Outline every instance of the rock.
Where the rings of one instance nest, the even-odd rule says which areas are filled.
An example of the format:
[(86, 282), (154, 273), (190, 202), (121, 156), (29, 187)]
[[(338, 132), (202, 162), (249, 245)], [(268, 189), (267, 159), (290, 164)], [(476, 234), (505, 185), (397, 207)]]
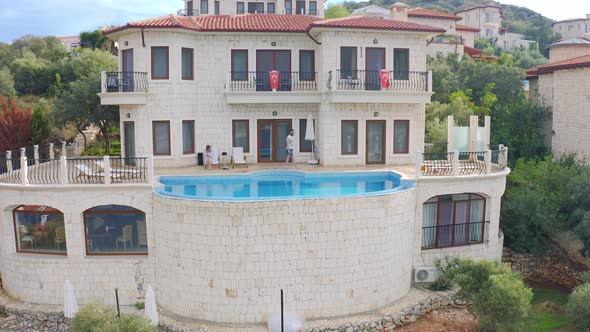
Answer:
[(352, 326), (350, 326), (346, 328), (345, 332), (353, 332), (354, 330)]
[(465, 305), (466, 303), (467, 302), (462, 299), (458, 298), (457, 297), (454, 301), (454, 304), (459, 305)]

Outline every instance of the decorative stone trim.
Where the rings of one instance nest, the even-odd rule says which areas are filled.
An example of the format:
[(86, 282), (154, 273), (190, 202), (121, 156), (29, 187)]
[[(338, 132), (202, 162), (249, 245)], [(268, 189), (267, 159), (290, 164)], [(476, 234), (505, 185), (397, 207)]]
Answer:
[(6, 329), (16, 331), (39, 332), (51, 331), (64, 332), (68, 330), (69, 324), (69, 319), (66, 319), (60, 306), (29, 304), (14, 300), (9, 297), (2, 291), (0, 291), (0, 330)]

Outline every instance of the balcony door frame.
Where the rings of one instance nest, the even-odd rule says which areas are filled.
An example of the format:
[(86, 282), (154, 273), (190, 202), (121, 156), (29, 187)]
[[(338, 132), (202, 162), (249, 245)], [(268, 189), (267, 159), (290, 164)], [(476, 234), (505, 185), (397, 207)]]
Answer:
[[(381, 86), (380, 77), (379, 71), (386, 69), (387, 64), (386, 53), (386, 48), (380, 47), (366, 47), (365, 50), (365, 90), (381, 90)], [(382, 65), (380, 69), (376, 70), (369, 70), (370, 66), (375, 64), (374, 58), (370, 58), (369, 53), (379, 51), (381, 52)]]
[[(285, 162), (285, 159), (278, 159), (277, 155), (278, 151), (278, 145), (277, 143), (278, 139), (286, 139), (286, 135), (285, 138), (277, 137), (277, 127), (274, 123), (283, 122), (287, 122), (289, 129), (293, 128), (292, 125), (292, 119), (258, 119), (256, 128), (257, 140), (257, 157), (258, 163), (274, 163)], [(262, 160), (261, 155), (261, 123), (272, 123), (271, 137), (276, 139), (272, 139), (271, 148), (271, 160)]]

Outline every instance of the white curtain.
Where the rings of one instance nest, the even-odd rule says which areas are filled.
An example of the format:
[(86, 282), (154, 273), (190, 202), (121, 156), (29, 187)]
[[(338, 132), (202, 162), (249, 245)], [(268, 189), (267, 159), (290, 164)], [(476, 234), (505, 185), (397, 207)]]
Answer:
[(482, 240), (483, 224), (484, 218), (483, 214), (484, 200), (475, 200), (471, 201), (470, 222), (474, 223), (470, 229), (470, 241), (475, 242), (479, 242)]
[(435, 243), (436, 239), (436, 228), (433, 226), (436, 226), (437, 214), (437, 204), (423, 204), (423, 213), (422, 236), (422, 247), (433, 247)]

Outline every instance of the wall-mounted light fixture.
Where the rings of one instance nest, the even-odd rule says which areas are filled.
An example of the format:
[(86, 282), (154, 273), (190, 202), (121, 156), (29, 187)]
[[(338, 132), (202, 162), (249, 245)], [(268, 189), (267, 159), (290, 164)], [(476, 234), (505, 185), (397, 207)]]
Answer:
[(373, 42), (373, 44), (378, 44), (379, 43), (378, 39), (374, 39)]
[(127, 112), (126, 117), (126, 118), (130, 118), (131, 117), (129, 112), (128, 114)]
[(379, 116), (379, 112), (374, 112), (374, 117), (378, 117)]
[(277, 111), (273, 111), (272, 114), (273, 116), (277, 116), (278, 114), (278, 112)]
[(273, 46), (273, 47), (277, 45), (277, 43), (273, 41), (272, 43), (271, 41), (271, 46)]
[(128, 41), (125, 41), (124, 44), (126, 46), (128, 46), (129, 42), (128, 44)]

